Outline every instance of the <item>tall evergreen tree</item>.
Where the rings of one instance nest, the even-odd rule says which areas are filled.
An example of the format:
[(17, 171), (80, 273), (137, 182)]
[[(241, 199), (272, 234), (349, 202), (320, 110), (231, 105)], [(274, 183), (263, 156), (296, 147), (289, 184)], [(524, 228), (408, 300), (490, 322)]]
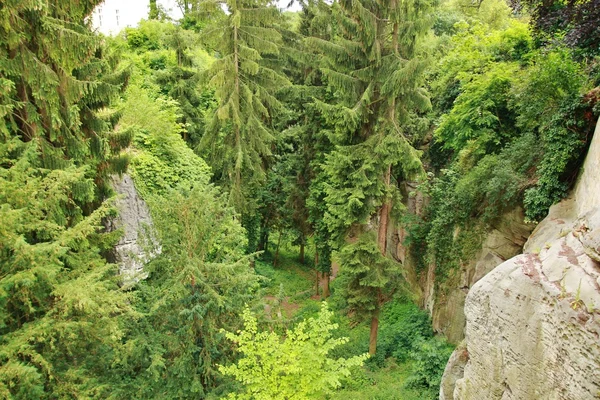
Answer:
[(149, 3), (149, 14), (148, 18), (151, 19), (158, 19), (159, 17), (159, 11), (157, 3), (157, 0), (150, 0)]
[[(427, 12), (430, 6), (428, 2), (389, 0), (342, 0), (333, 4), (334, 20), (339, 33), (332, 41), (315, 38), (308, 39), (309, 45), (320, 50), (324, 56), (324, 63), (321, 69), (334, 96), (333, 102), (317, 102), (324, 118), (332, 129), (331, 137), (336, 147), (327, 157), (323, 168), (328, 177), (325, 184), (327, 210), (324, 218), (333, 237), (333, 248), (341, 249), (342, 273), (349, 274), (348, 301), (359, 315), (369, 314), (371, 321), (370, 353), (375, 354), (380, 307), (394, 290), (400, 276), (400, 266), (396, 264), (393, 269), (385, 259), (387, 252), (387, 232), (392, 204), (391, 199), (397, 191), (392, 182), (393, 171), (397, 179), (410, 178), (422, 172), (418, 153), (411, 145), (409, 133), (403, 126), (413, 111), (428, 109), (429, 101), (424, 90), (420, 88), (425, 61), (415, 54), (417, 40), (429, 29)], [(370, 221), (378, 216), (378, 229), (376, 244), (381, 260), (377, 260), (368, 241), (372, 238)]]
[(118, 154), (131, 140), (130, 132), (112, 132), (119, 116), (106, 108), (122, 87), (127, 74), (114, 72), (115, 63), (103, 55), (100, 39), (84, 24), (99, 1), (62, 1), (10, 0), (0, 5), (0, 173), (0, 390), (1, 398), (82, 398), (106, 394), (101, 377), (103, 369), (110, 365), (113, 348), (119, 347), (122, 334), (116, 317), (129, 311), (127, 296), (117, 288), (114, 268), (100, 255), (114, 244), (115, 234), (103, 234), (102, 219), (113, 212), (105, 200), (109, 194), (108, 175), (125, 170), (127, 158)]
[(269, 0), (213, 0), (202, 3), (205, 13), (223, 7), (227, 9), (228, 14), (214, 21), (203, 32), (220, 56), (207, 72), (208, 83), (215, 91), (218, 105), (201, 143), (201, 148), (207, 150), (216, 173), (229, 187), (231, 202), (239, 212), (250, 213), (254, 207), (251, 194), (258, 183), (264, 181), (265, 159), (272, 153), (270, 148), (274, 134), (271, 125), (273, 114), (283, 107), (274, 94), (281, 87), (289, 85), (288, 79), (279, 72), (267, 66), (264, 58), (278, 54), (282, 36), (273, 26), (280, 13)]

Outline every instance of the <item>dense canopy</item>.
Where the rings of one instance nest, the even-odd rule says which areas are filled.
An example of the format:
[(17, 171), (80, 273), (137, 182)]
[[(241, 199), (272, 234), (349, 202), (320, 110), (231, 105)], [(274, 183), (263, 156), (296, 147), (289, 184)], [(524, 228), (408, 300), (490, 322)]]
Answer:
[[(94, 31), (91, 15), (101, 0), (4, 0), (0, 6), (0, 398), (13, 399), (200, 399), (232, 398), (249, 399), (437, 399), (441, 374), (454, 345), (433, 329), (423, 301), (425, 291), (433, 291), (441, 303), (463, 266), (477, 254), (484, 236), (508, 211), (523, 210), (523, 219), (532, 225), (544, 218), (550, 206), (564, 198), (575, 181), (600, 111), (600, 39), (598, 26), (598, 0), (557, 2), (486, 0), (305, 0), (299, 12), (283, 11), (271, 0), (177, 0), (184, 17), (175, 22), (158, 1), (148, 1), (148, 18), (110, 38)], [(111, 231), (112, 221), (123, 217), (112, 182), (124, 173), (131, 176), (153, 219), (138, 235), (144, 274), (134, 282), (126, 282), (114, 248), (129, 226)]]

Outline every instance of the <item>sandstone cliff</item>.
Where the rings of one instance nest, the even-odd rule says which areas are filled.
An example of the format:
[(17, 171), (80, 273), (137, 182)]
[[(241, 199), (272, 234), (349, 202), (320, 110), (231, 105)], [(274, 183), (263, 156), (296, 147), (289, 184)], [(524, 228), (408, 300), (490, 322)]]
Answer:
[(558, 399), (582, 400), (600, 398), (600, 122), (593, 139), (579, 180), (570, 197), (552, 207), (546, 219), (539, 224), (524, 247), (524, 253), (501, 264), (475, 284), (468, 293), (465, 303), (466, 327), (464, 343), (458, 347), (447, 366), (440, 393), (440, 400), (530, 400)]
[[(533, 224), (524, 223), (524, 214), (522, 208), (517, 208), (506, 213), (491, 227), (485, 229), (480, 247), (470, 259), (460, 260), (461, 268), (453, 272), (452, 277), (443, 283), (436, 282), (436, 267), (435, 263), (428, 265), (426, 273), (422, 274), (416, 273), (412, 258), (407, 255), (407, 250), (403, 243), (407, 234), (401, 225), (393, 226), (388, 233), (388, 239), (390, 254), (404, 265), (405, 276), (422, 307), (428, 310), (432, 318), (433, 327), (436, 332), (441, 333), (451, 342), (457, 344), (463, 339), (466, 320), (464, 312), (465, 300), (468, 292), (475, 283), (501, 263), (522, 252), (523, 247), (533, 228)], [(416, 184), (408, 184), (404, 191), (404, 196), (407, 200), (405, 205), (409, 213), (416, 215), (422, 214), (425, 200), (422, 195), (418, 193)]]

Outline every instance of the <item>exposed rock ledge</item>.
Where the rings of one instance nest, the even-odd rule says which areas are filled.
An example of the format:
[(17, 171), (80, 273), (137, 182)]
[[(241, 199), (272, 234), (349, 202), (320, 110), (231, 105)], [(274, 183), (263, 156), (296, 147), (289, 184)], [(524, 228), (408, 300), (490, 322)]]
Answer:
[(473, 286), (466, 299), (465, 312), (467, 321), (464, 347), (458, 348), (446, 367), (440, 392), (440, 400), (588, 400), (600, 398), (600, 126), (599, 122), (580, 177), (571, 197), (552, 207), (547, 218), (539, 224), (526, 244), (523, 254), (512, 258), (497, 267)]
[(108, 221), (107, 228), (110, 232), (122, 228), (123, 235), (115, 247), (114, 252), (115, 261), (119, 266), (119, 270), (124, 285), (131, 285), (146, 277), (143, 266), (151, 259), (161, 252), (160, 246), (155, 238), (151, 233), (152, 219), (147, 205), (139, 195), (130, 176), (125, 174), (121, 177), (114, 177), (112, 184), (117, 196), (115, 204), (120, 214), (114, 219)]

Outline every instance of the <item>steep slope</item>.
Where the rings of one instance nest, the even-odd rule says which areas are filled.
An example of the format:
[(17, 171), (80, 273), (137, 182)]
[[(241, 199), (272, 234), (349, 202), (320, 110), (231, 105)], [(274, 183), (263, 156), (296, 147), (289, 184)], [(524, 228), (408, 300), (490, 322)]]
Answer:
[(466, 298), (465, 313), (467, 322), (465, 343), (455, 351), (446, 368), (440, 394), (440, 400), (503, 399), (594, 399), (600, 392), (600, 313), (600, 181), (598, 174), (600, 163), (600, 126), (599, 122), (578, 182), (570, 197), (552, 207), (548, 216), (538, 226), (524, 247), (524, 254), (512, 258), (497, 267), (473, 286)]

